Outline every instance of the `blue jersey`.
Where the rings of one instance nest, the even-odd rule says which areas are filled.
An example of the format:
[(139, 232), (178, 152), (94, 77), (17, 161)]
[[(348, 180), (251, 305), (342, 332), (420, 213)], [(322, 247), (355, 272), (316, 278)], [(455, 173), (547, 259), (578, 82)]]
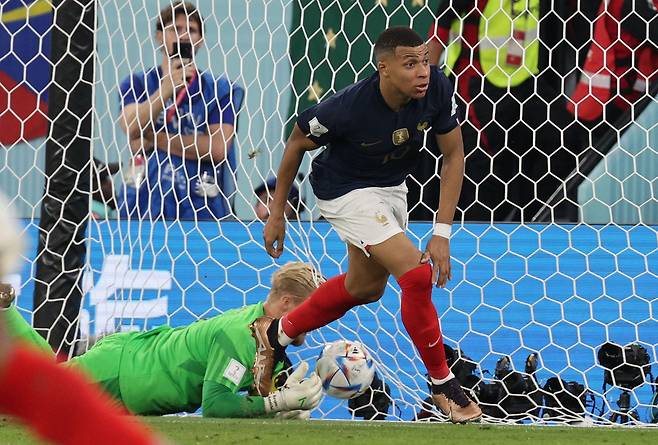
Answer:
[(444, 134), (459, 126), (452, 84), (437, 67), (431, 66), (429, 87), (423, 99), (413, 99), (396, 112), (389, 108), (385, 102), (379, 88), (379, 74), (377, 73), (338, 92), (333, 96), (302, 112), (297, 119), (298, 126), (315, 143), (326, 148), (313, 159), (310, 181), (317, 198), (324, 200), (334, 199), (356, 189), (371, 187), (386, 187), (400, 185), (416, 165), (426, 136), (432, 137), (436, 134)]
[[(235, 157), (230, 147), (227, 151), (227, 161), (215, 167), (212, 162), (187, 159), (168, 153), (167, 147), (157, 147), (147, 158), (143, 177), (134, 184), (127, 184), (119, 193), (118, 205), (121, 216), (175, 219), (206, 219), (219, 218), (231, 212), (227, 196), (231, 191), (224, 186), (233, 178), (229, 168)], [(164, 109), (155, 121), (154, 132), (164, 131), (165, 125), (169, 134), (192, 135), (196, 133), (209, 134), (209, 125), (218, 124), (235, 125), (236, 114), (241, 105), (244, 93), (242, 88), (222, 77), (215, 79), (211, 74), (203, 72), (189, 85), (187, 95), (179, 106), (171, 122), (165, 123), (165, 113), (174, 103), (174, 97), (167, 99)], [(132, 74), (120, 84), (120, 104), (122, 108), (130, 104), (144, 102), (160, 88), (161, 70), (158, 66), (148, 71)], [(216, 184), (222, 193), (207, 193), (207, 184)]]

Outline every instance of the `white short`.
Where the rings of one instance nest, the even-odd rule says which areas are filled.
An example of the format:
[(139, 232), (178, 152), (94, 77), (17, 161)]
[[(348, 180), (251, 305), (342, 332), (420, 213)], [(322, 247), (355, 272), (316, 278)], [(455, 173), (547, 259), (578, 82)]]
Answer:
[(407, 204), (407, 187), (404, 181), (401, 185), (390, 187), (373, 187), (354, 190), (340, 197), (330, 200), (316, 200), (321, 214), (332, 225), (342, 240), (362, 249), (367, 256), (369, 256), (368, 247), (385, 241), (393, 236), (406, 230), (408, 221)]

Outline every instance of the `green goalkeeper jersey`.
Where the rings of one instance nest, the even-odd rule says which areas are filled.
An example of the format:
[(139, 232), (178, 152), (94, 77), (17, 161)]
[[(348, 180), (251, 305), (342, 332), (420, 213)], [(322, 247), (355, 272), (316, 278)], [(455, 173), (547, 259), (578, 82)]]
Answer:
[(252, 415), (263, 413), (263, 402), (261, 397), (242, 397), (238, 399), (236, 393), (250, 388), (253, 382), (251, 368), (254, 363), (256, 348), (249, 326), (256, 318), (264, 315), (263, 304), (259, 303), (233, 310), (212, 318), (196, 322), (186, 327), (172, 328), (164, 326), (142, 333), (120, 333), (106, 337), (85, 354), (72, 360), (121, 401), (132, 412), (140, 414), (159, 414), (196, 411), (203, 404), (204, 411), (226, 412), (213, 405), (213, 399), (223, 398), (227, 403), (242, 405), (238, 411), (231, 407), (232, 415)]

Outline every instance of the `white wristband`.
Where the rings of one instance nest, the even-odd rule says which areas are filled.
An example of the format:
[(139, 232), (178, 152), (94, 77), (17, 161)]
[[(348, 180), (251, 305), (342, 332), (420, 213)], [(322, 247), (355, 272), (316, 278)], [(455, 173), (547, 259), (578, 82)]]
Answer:
[(278, 412), (286, 410), (285, 401), (280, 391), (275, 391), (264, 398), (264, 405), (266, 413), (274, 412)]
[(437, 223), (434, 225), (433, 232), (433, 236), (439, 236), (445, 238), (450, 239), (451, 233), (452, 228), (450, 224), (441, 223)]

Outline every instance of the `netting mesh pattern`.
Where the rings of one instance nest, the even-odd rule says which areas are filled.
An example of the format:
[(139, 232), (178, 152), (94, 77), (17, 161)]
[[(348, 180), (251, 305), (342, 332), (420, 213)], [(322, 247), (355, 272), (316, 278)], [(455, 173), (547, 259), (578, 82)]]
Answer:
[[(465, 66), (452, 66), (464, 118), (467, 176), (457, 216), (459, 220), (483, 219), (487, 223), (459, 225), (452, 244), (454, 277), (447, 290), (433, 293), (446, 343), (461, 352), (473, 366), (468, 386), (482, 403), (487, 420), (569, 421), (587, 416), (604, 423), (629, 420), (625, 415), (636, 410), (639, 422), (650, 423), (655, 385), (639, 366), (629, 368), (642, 374), (640, 386), (618, 379), (612, 389), (603, 389), (605, 372), (596, 355), (605, 342), (641, 344), (654, 368), (658, 355), (658, 231), (656, 127), (655, 74), (655, 43), (636, 35), (607, 33), (609, 41), (591, 41), (600, 22), (616, 19), (615, 0), (571, 9), (560, 2), (540, 2), (538, 41), (551, 64), (525, 93), (495, 95), (480, 78), (473, 89), (459, 86), (479, 64), (472, 50)], [(155, 221), (117, 214), (99, 196), (106, 178), (117, 197), (140, 176), (151, 159), (131, 160), (131, 147), (146, 147), (148, 136), (129, 141), (119, 118), (121, 83), (134, 72), (147, 72), (162, 63), (162, 48), (155, 34), (156, 15), (166, 1), (97, 2), (92, 153), (99, 160), (117, 166), (92, 168), (95, 218), (89, 222), (80, 329), (84, 337), (122, 330), (147, 329), (165, 323), (178, 327), (264, 298), (276, 263), (262, 250), (262, 222), (256, 219), (254, 190), (277, 172), (285, 138), (297, 112), (374, 71), (372, 45), (379, 32), (388, 25), (410, 25), (420, 34), (455, 37), (486, 2), (429, 1), (421, 0), (338, 1), (198, 2), (204, 20), (203, 49), (194, 57), (200, 72), (226, 79), (245, 93), (239, 102), (233, 86), (225, 104), (235, 116), (237, 129), (226, 158), (213, 164), (212, 183), (230, 208), (219, 222), (198, 215)], [(2, 3), (0, 65), (2, 141), (6, 148), (0, 152), (0, 185), (26, 220), (25, 236), (33, 243), (21, 273), (6, 277), (19, 291), (18, 307), (31, 318), (40, 206), (46, 176), (42, 152), (48, 131), (47, 104), (51, 84), (50, 35), (53, 25), (53, 6), (47, 1), (10, 0)], [(400, 421), (437, 415), (422, 402), (429, 395), (422, 365), (400, 321), (399, 290), (392, 280), (382, 301), (359, 309), (310, 335), (306, 347), (289, 351), (294, 360), (315, 358), (325, 342), (341, 338), (361, 340), (375, 356), (379, 375), (390, 390), (391, 407), (378, 390), (362, 401), (372, 414)], [(289, 224), (288, 252), (278, 263), (294, 259), (313, 262), (328, 277), (347, 270), (346, 249), (328, 224), (319, 220), (306, 178), (299, 178), (299, 192), (302, 221)], [(410, 215), (423, 219), (434, 208), (440, 157), (428, 146), (419, 169), (410, 179)], [(192, 196), (203, 179), (202, 171), (164, 158), (158, 166), (169, 184), (149, 191), (165, 200), (174, 196), (177, 181)], [(313, 416), (325, 418), (352, 418), (347, 403), (326, 398)], [(193, 112), (174, 117), (194, 123), (191, 146), (198, 145), (211, 122), (206, 112), (199, 123)], [(422, 249), (432, 229), (427, 223), (412, 223), (408, 235)], [(166, 111), (141, 130), (142, 134), (161, 131)], [(526, 358), (537, 353), (537, 371), (525, 372)], [(207, 186), (200, 210), (208, 210), (213, 188)], [(628, 16), (652, 27), (639, 12)], [(198, 101), (206, 108), (213, 102), (212, 95)], [(608, 85), (608, 96), (595, 89)], [(559, 220), (573, 223), (534, 224)], [(308, 158), (300, 170), (308, 174)]]

